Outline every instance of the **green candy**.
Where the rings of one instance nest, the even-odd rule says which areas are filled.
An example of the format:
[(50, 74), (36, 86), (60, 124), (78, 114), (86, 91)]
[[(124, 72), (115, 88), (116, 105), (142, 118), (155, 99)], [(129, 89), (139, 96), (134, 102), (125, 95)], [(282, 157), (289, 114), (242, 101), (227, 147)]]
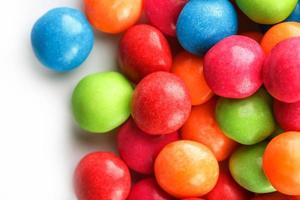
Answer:
[(89, 75), (83, 78), (74, 89), (72, 97), (72, 107), (75, 119), (81, 128), (87, 131), (95, 133), (104, 133), (112, 130), (120, 125), (127, 120), (130, 115), (131, 111), (130, 107), (133, 89), (129, 81), (122, 75), (116, 72), (103, 72)]
[(275, 129), (276, 124), (272, 112), (271, 99), (267, 93), (264, 89), (260, 89), (257, 93), (247, 98), (243, 99), (233, 99), (219, 98), (216, 108), (216, 118), (218, 123), (220, 127), (223, 131), (225, 135), (234, 140), (242, 144), (249, 145), (255, 144), (262, 141), (270, 135)]
[(234, 152), (230, 158), (229, 163), (229, 168), (232, 175), (236, 182), (243, 187), (248, 190), (252, 192), (259, 193), (267, 193), (276, 191), (266, 177), (263, 171), (262, 166), (262, 159), (264, 151), (267, 145), (266, 141), (258, 144), (250, 146), (243, 146), (239, 148)]
[(264, 24), (273, 24), (278, 23), (286, 19), (293, 11), (298, 1), (299, 0), (236, 0), (236, 2), (239, 8), (252, 20), (257, 23)]

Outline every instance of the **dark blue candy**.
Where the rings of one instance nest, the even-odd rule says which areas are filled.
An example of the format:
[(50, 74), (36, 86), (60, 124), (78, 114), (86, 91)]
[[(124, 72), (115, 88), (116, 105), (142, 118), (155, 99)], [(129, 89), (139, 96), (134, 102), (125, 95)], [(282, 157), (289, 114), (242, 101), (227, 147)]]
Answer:
[(224, 38), (237, 33), (238, 27), (238, 23), (237, 14), (232, 4), (227, 0), (190, 0), (185, 6), (179, 16), (177, 23), (177, 36), (180, 43), (186, 50), (194, 54), (199, 55), (203, 54), (215, 44)]
[(42, 63), (49, 68), (55, 71), (62, 72), (76, 68), (87, 58), (93, 46), (94, 38), (92, 29), (84, 15), (79, 10), (63, 7), (61, 8), (56, 8), (49, 11), (40, 18), (38, 20), (33, 27), (31, 37), (32, 46), (36, 56), (40, 61)]

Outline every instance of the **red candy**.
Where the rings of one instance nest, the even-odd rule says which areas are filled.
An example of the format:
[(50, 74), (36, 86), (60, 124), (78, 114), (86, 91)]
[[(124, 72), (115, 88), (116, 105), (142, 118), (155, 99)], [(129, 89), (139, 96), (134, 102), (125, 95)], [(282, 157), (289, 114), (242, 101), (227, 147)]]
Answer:
[(184, 123), (187, 119), (190, 113), (191, 109), (191, 100), (186, 87), (181, 79), (174, 75), (170, 73), (164, 72), (157, 72), (149, 75), (140, 82), (137, 86), (135, 90), (133, 95), (132, 106), (132, 115), (134, 120), (139, 128), (145, 132), (151, 134), (166, 134), (174, 132), (178, 130)]
[(231, 36), (224, 39), (211, 48), (206, 55), (204, 61), (204, 74), (208, 84), (215, 94), (229, 98), (244, 98), (252, 95), (259, 89), (262, 84), (261, 72), (264, 58), (264, 54), (259, 44), (254, 40), (244, 36), (236, 36)]
[(78, 200), (97, 200), (102, 199), (109, 200), (125, 200), (129, 194), (131, 182), (129, 171), (127, 167), (124, 162), (112, 153), (102, 152), (95, 152), (89, 154), (82, 159), (76, 169), (74, 176), (74, 181), (75, 189), (77, 196)]
[(153, 178), (149, 178), (140, 181), (133, 186), (130, 193), (129, 198), (128, 196), (127, 200), (176, 200), (165, 192), (161, 189)]
[(158, 135), (158, 136), (146, 134), (141, 130), (134, 124), (133, 120), (129, 120), (119, 130), (117, 139), (118, 149), (122, 158), (128, 166), (131, 169), (139, 173), (148, 174), (152, 173), (153, 169), (154, 161), (156, 157), (162, 148), (167, 144), (174, 141), (179, 140), (179, 135), (177, 132), (165, 135)]
[(144, 77), (149, 74), (158, 71), (170, 71), (172, 66), (172, 57), (170, 48), (168, 43), (166, 39), (162, 33), (157, 29), (149, 25), (136, 25), (127, 30), (120, 42), (119, 48), (119, 52), (120, 68), (129, 79), (135, 82), (139, 81)]
[(187, 2), (187, 0), (145, 0), (145, 12), (147, 17), (152, 25), (156, 26), (159, 29), (164, 33), (171, 36), (176, 36), (176, 27), (177, 19), (180, 13), (184, 6)]
[(202, 198), (186, 198), (184, 199), (180, 199), (183, 200), (206, 200)]
[(300, 196), (290, 196), (282, 194), (278, 192), (273, 192), (275, 193), (266, 194), (262, 194), (258, 195), (255, 197), (251, 198), (251, 200), (300, 200)]
[(300, 131), (300, 102), (292, 103), (284, 103), (279, 101), (275, 101), (274, 104), (274, 112), (276, 119), (280, 126), (282, 128), (287, 131)]
[(300, 56), (300, 37), (296, 37), (285, 40), (281, 42), (276, 46), (273, 49), (265, 61), (263, 71), (263, 77), (265, 86), (269, 93), (275, 98), (283, 102), (292, 103), (300, 101)]

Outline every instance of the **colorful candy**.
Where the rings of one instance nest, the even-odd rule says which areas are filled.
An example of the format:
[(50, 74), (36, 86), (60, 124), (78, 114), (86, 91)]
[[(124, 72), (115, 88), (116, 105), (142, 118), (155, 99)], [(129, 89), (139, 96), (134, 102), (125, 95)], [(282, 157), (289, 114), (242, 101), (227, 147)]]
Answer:
[(33, 26), (31, 34), (31, 39), (32, 47), (36, 56), (42, 64), (52, 70), (59, 72), (69, 71), (81, 65), (89, 55), (92, 49), (94, 41), (93, 31), (92, 30), (84, 15), (78, 10), (72, 8), (60, 7), (51, 10), (38, 19), (38, 21)]
[(202, 55), (210, 48), (219, 41), (228, 36), (233, 35), (237, 33), (237, 14), (232, 4), (227, 0), (211, 0), (209, 1), (189, 1), (185, 6), (179, 16), (177, 23), (177, 36), (179, 41), (183, 48), (192, 53), (198, 55)]
[(163, 147), (169, 143), (174, 141), (179, 140), (179, 135), (177, 132), (165, 135), (150, 135), (141, 131), (134, 123), (131, 119), (122, 126), (118, 132), (117, 142), (119, 151), (122, 159), (123, 159), (130, 169), (140, 173), (147, 174), (152, 173), (153, 169), (154, 161), (156, 157)]
[(142, 12), (143, 0), (84, 0), (84, 6), (85, 12), (90, 22), (94, 28), (100, 31), (108, 33), (119, 33), (124, 31), (136, 23), (140, 17)]
[(284, 130), (289, 131), (300, 131), (300, 102), (293, 103), (287, 104), (289, 103), (284, 103), (279, 101), (275, 101), (274, 106), (274, 114), (275, 116), (277, 121)]
[(164, 147), (156, 159), (155, 164), (155, 175), (159, 185), (166, 191), (170, 194), (174, 196), (179, 198), (192, 197), (196, 197), (204, 195), (210, 191), (215, 185), (217, 181), (218, 177), (219, 170), (218, 163), (213, 154), (208, 148), (200, 143), (195, 142), (186, 140), (182, 140), (175, 142), (171, 143)]
[(81, 128), (90, 132), (99, 133), (107, 132), (117, 127), (127, 120), (130, 115), (130, 106), (133, 90), (131, 85), (125, 77), (119, 73), (115, 72), (103, 72), (89, 75), (83, 78), (77, 85), (73, 92), (72, 101), (72, 106), (75, 119)]
[(161, 32), (157, 29), (149, 25), (137, 25), (132, 27), (127, 31), (123, 37), (120, 42), (119, 48), (120, 68), (129, 79), (135, 82), (139, 81), (147, 75), (154, 72), (159, 71), (170, 71), (172, 66), (172, 57), (171, 53), (170, 48), (166, 39)]
[(184, 84), (182, 80), (176, 76), (170, 73), (164, 72), (157, 72), (149, 75), (142, 80), (137, 86), (134, 92), (132, 102), (132, 114), (133, 118), (137, 125), (140, 129), (147, 133), (156, 135), (159, 134), (166, 134), (174, 132), (178, 130), (184, 123), (187, 119), (190, 113), (191, 109), (191, 101), (187, 89)]
[(113, 154), (105, 152), (95, 152), (87, 155), (81, 160), (77, 167), (74, 175), (74, 179), (75, 189), (78, 200), (97, 200), (101, 199), (126, 200), (130, 190), (131, 180), (128, 168), (123, 161)]
[(212, 91), (211, 90), (208, 86), (204, 77), (203, 70), (203, 60), (200, 58), (186, 52), (180, 52), (174, 59), (172, 70), (172, 72), (181, 78), (184, 82), (188, 89), (190, 96), (191, 94), (192, 105), (197, 105), (202, 104), (208, 101), (213, 95)]
[(238, 35), (225, 38), (210, 49), (205, 56), (204, 61), (204, 74), (208, 84), (214, 93), (220, 96), (231, 98), (244, 98), (252, 95), (259, 89), (262, 84), (261, 71), (264, 59), (264, 54), (261, 48), (257, 42), (245, 36), (236, 36)]

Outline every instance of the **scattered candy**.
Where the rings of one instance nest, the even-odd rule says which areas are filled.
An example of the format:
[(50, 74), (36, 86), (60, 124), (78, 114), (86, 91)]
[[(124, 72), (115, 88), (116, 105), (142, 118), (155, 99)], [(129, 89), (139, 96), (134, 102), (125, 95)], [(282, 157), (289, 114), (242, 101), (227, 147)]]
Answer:
[(275, 116), (277, 121), (284, 130), (289, 131), (300, 131), (300, 102), (293, 103), (287, 104), (289, 103), (284, 103), (279, 101), (275, 101), (274, 106), (274, 114)]

